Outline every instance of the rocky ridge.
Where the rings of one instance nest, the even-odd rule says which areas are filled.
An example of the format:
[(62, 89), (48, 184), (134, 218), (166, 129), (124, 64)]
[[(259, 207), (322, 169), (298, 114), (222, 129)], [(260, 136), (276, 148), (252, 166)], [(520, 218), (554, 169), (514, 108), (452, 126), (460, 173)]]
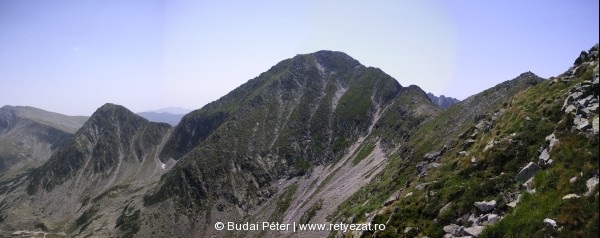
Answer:
[(9, 177), (14, 176), (24, 169), (35, 167), (40, 165), (45, 161), (75, 133), (84, 123), (88, 117), (75, 117), (58, 114), (31, 107), (13, 106), (3, 106), (0, 110), (0, 177)]
[[(459, 134), (448, 143), (439, 143), (442, 149), (431, 151), (431, 147), (421, 146), (422, 151), (426, 152), (416, 167), (416, 179), (408, 181), (383, 204), (382, 208), (366, 212), (365, 222), (384, 223), (391, 229), (384, 232), (369, 232), (362, 235), (385, 236), (396, 232), (403, 236), (433, 236), (456, 237), (464, 236), (483, 237), (534, 235), (592, 235), (597, 233), (598, 219), (598, 131), (593, 129), (593, 123), (598, 117), (598, 44), (581, 54), (575, 65), (563, 74), (519, 92), (496, 109), (484, 114), (472, 123), (470, 128)], [(448, 119), (442, 113), (439, 117)], [(530, 72), (521, 76), (529, 77)], [(434, 124), (437, 118), (429, 122)], [(548, 204), (541, 207), (537, 204)], [(579, 213), (575, 210), (590, 213)]]
[[(106, 104), (95, 112), (77, 132), (43, 165), (28, 172), (22, 177), (1, 183), (4, 189), (0, 192), (3, 207), (0, 217), (11, 222), (3, 225), (0, 229), (26, 229), (35, 226), (50, 230), (65, 232), (76, 236), (88, 226), (96, 228), (113, 229), (105, 221), (113, 222), (122, 212), (125, 202), (146, 189), (149, 184), (157, 181), (166, 170), (166, 164), (162, 164), (157, 157), (158, 152), (164, 143), (164, 138), (170, 131), (170, 125), (152, 123), (134, 114), (122, 106), (111, 104)], [(103, 203), (112, 209), (102, 209), (103, 216), (95, 218), (98, 222), (91, 225), (90, 216), (99, 212)], [(86, 234), (100, 234), (89, 229)], [(113, 195), (117, 191), (121, 192), (119, 196)], [(134, 207), (129, 203), (128, 208)]]
[(451, 97), (447, 97), (443, 95), (437, 96), (431, 93), (427, 93), (428, 98), (434, 103), (443, 109), (446, 109), (455, 104), (459, 102), (461, 101), (459, 100)]

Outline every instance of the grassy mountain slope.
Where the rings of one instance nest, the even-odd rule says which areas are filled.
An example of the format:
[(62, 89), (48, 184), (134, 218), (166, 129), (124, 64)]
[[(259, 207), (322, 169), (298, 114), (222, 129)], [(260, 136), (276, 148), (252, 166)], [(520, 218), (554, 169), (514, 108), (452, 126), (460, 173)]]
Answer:
[[(470, 97), (437, 114), (422, 125), (413, 125), (415, 132), (400, 149), (390, 156), (392, 159), (385, 169), (368, 185), (362, 188), (348, 200), (342, 204), (334, 215), (334, 219), (351, 219), (347, 222), (359, 222), (374, 218), (365, 216), (382, 206), (390, 197), (394, 197), (415, 179), (419, 174), (416, 167), (425, 155), (430, 152), (443, 154), (448, 147), (458, 142), (453, 138), (458, 138), (460, 134), (474, 126), (476, 121), (482, 119), (482, 115), (493, 112), (494, 107), (510, 102), (511, 97), (525, 89), (539, 82), (541, 78), (527, 74), (505, 82), (476, 95)], [(393, 121), (402, 121), (397, 119)]]
[(61, 146), (82, 126), (88, 117), (75, 117), (58, 114), (31, 107), (11, 106), (5, 106), (0, 109), (0, 177), (12, 177), (22, 169), (34, 167), (38, 166), (45, 161)]
[[(367, 221), (387, 224), (387, 230), (383, 232), (365, 232), (364, 236), (389, 237), (426, 235), (431, 237), (472, 235), (486, 237), (525, 236), (575, 236), (592, 237), (598, 235), (598, 195), (597, 191), (598, 171), (598, 133), (591, 128), (594, 120), (598, 121), (598, 60), (596, 56), (579, 63), (560, 76), (541, 82), (528, 72), (515, 79), (471, 97), (452, 107), (421, 127), (411, 142), (413, 150), (401, 156), (404, 160), (398, 164), (392, 163), (382, 173), (380, 182), (376, 179), (341, 207), (338, 219), (349, 219), (354, 222)], [(475, 203), (495, 201), (495, 206), (489, 211), (480, 210)], [(537, 172), (529, 173), (524, 169), (530, 161), (542, 168)], [(513, 84), (515, 80), (524, 84), (520, 86), (502, 89), (507, 83)], [(579, 105), (575, 111), (565, 112), (567, 105)], [(508, 92), (504, 97), (488, 95), (503, 91)], [(436, 156), (424, 156), (429, 152), (441, 152)], [(557, 223), (555, 227), (543, 220), (549, 219)], [(376, 188), (389, 187), (396, 189), (383, 191)], [(573, 99), (574, 92), (579, 98)], [(534, 176), (530, 181), (528, 176)]]

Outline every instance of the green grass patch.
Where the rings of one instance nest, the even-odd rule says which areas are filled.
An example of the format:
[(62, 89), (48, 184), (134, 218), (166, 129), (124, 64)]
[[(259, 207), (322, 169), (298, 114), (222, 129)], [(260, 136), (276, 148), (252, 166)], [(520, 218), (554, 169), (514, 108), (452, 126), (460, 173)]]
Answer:
[(276, 209), (270, 218), (270, 221), (280, 221), (283, 217), (283, 216), (289, 207), (292, 201), (297, 190), (297, 183), (293, 183), (293, 184), (286, 188), (286, 190), (280, 197), (277, 203), (276, 208)]
[(356, 165), (359, 163), (364, 159), (370, 154), (371, 154), (375, 147), (375, 144), (371, 142), (368, 143), (363, 145), (359, 151), (357, 152), (352, 161), (353, 166), (354, 165)]

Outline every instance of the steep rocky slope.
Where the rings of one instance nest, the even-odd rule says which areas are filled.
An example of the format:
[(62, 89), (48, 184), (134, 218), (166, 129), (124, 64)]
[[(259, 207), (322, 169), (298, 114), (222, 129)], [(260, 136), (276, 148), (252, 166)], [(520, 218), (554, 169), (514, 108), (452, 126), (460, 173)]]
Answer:
[[(32, 171), (28, 191), (31, 195), (42, 189), (52, 191), (54, 187), (62, 184), (67, 180), (81, 175), (85, 180), (90, 175), (97, 175), (104, 178), (117, 176), (124, 164), (135, 162), (142, 163), (151, 149), (161, 143), (162, 138), (170, 127), (165, 124), (150, 123), (141, 117), (132, 113), (124, 107), (112, 104), (106, 104), (95, 112), (85, 125), (76, 133), (74, 138), (66, 145), (59, 150), (57, 154), (41, 167)], [(90, 182), (98, 183), (98, 179), (93, 178)], [(109, 184), (101, 187), (111, 186), (112, 181), (108, 180)]]
[(45, 161), (61, 146), (71, 138), (72, 134), (83, 125), (87, 118), (82, 116), (76, 117), (58, 114), (31, 107), (13, 106), (3, 106), (0, 110), (0, 177), (8, 178), (13, 176), (23, 169), (39, 166)]
[[(471, 146), (471, 142), (467, 137), (482, 132), (476, 132), (473, 128), (481, 123), (487, 114), (494, 114), (494, 109), (509, 103), (514, 96), (544, 80), (530, 73), (520, 75), (514, 79), (502, 83), (481, 93), (474, 95), (439, 113), (423, 124), (415, 128), (415, 133), (406, 141), (406, 145), (390, 156), (390, 162), (373, 180), (339, 206), (337, 210), (332, 216), (332, 221), (351, 223), (358, 223), (372, 221), (375, 215), (384, 204), (388, 205), (408, 193), (404, 190), (411, 185), (415, 186), (414, 181), (423, 176), (427, 175), (429, 170), (434, 169), (440, 165), (437, 161), (439, 157), (447, 154), (449, 149), (455, 146)], [(461, 138), (468, 139), (464, 143)], [(484, 124), (482, 130), (486, 129)]]
[(442, 108), (442, 109), (446, 109), (455, 104), (461, 101), (459, 100), (451, 97), (447, 97), (443, 95), (437, 96), (431, 93), (427, 93), (428, 98), (435, 104)]
[[(34, 226), (52, 230), (66, 232), (73, 235), (85, 230), (81, 227), (89, 227), (87, 233), (95, 233), (94, 229), (114, 229), (106, 222), (114, 222), (127, 204), (128, 199), (135, 196), (160, 177), (167, 170), (167, 165), (160, 162), (157, 155), (170, 130), (170, 125), (152, 123), (138, 116), (121, 106), (110, 104), (106, 104), (97, 110), (77, 132), (42, 166), (34, 169), (23, 178), (22, 177), (2, 183), (0, 187), (0, 198), (2, 209), (0, 216), (9, 221), (2, 229), (7, 230), (21, 227), (30, 229)], [(91, 224), (91, 215), (97, 222)], [(100, 211), (101, 216), (93, 215)]]
[[(220, 99), (185, 116), (173, 132), (162, 153), (162, 159), (180, 159), (174, 169), (164, 176), (158, 188), (144, 199), (148, 213), (142, 212), (142, 220), (158, 213), (170, 213), (177, 217), (184, 215), (190, 224), (179, 231), (190, 233), (216, 232), (210, 225), (219, 219), (238, 220), (298, 220), (310, 207), (326, 198), (328, 208), (332, 208), (368, 180), (387, 163), (387, 152), (399, 146), (403, 138), (410, 136), (414, 127), (439, 110), (427, 98), (424, 92), (416, 87), (404, 88), (395, 80), (378, 69), (365, 67), (355, 60), (340, 52), (319, 51), (313, 54), (301, 55), (284, 61)], [(326, 194), (321, 191), (336, 180), (342, 181), (357, 181), (355, 185), (341, 189), (330, 188)], [(285, 195), (298, 199), (289, 201), (284, 205), (276, 203)], [(382, 141), (377, 137), (384, 133), (395, 133)], [(313, 214), (324, 222), (326, 214)], [(142, 226), (142, 230), (152, 228)], [(176, 211), (169, 210), (172, 205)]]
[[(532, 73), (526, 73), (513, 80), (469, 98), (455, 106), (458, 111), (454, 111), (452, 107), (421, 127), (414, 137), (412, 152), (406, 155), (406, 166), (390, 164), (380, 176), (341, 206), (338, 219), (350, 222), (364, 222), (383, 223), (387, 225), (386, 231), (366, 232), (361, 235), (368, 237), (412, 237), (416, 236), (445, 237), (461, 236), (500, 237), (574, 236), (593, 237), (598, 234), (598, 76), (598, 44), (588, 51), (582, 53), (574, 66), (560, 76), (541, 82)], [(520, 81), (524, 87), (501, 97), (488, 95), (504, 91), (509, 93)], [(403, 174), (387, 180), (386, 172)], [(371, 187), (395, 187), (390, 191), (382, 191)], [(388, 197), (383, 203), (373, 199), (378, 197)], [(502, 85), (513, 85), (506, 90), (502, 90)], [(464, 113), (476, 116), (463, 118)], [(493, 103), (488, 99), (501, 99)]]

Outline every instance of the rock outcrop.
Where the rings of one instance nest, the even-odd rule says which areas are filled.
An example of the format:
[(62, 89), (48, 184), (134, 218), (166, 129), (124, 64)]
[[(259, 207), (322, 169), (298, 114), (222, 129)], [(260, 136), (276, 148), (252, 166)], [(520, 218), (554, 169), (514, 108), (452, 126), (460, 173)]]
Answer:
[(495, 200), (493, 200), (489, 201), (475, 202), (475, 204), (474, 204), (480, 212), (485, 213), (491, 211), (495, 208), (497, 203)]
[(431, 93), (427, 93), (427, 97), (435, 104), (439, 106), (440, 108), (445, 109), (446, 109), (459, 102), (461, 101), (459, 100), (451, 97), (447, 97), (443, 95), (437, 96)]
[[(597, 45), (588, 50), (590, 52), (582, 52), (575, 62), (575, 65), (568, 70), (565, 76), (559, 78), (564, 81), (569, 81), (576, 75), (582, 75), (585, 73), (591, 75), (591, 78), (585, 80), (577, 84), (569, 90), (569, 93), (564, 102), (561, 110), (568, 114), (574, 115), (573, 124), (573, 129), (579, 131), (592, 133), (596, 135), (598, 134), (598, 128), (597, 124), (599, 111), (598, 107), (600, 102), (599, 96), (600, 88), (600, 80), (597, 59), (598, 49)], [(595, 64), (594, 68), (589, 72), (590, 64)], [(596, 127), (594, 127), (594, 122), (596, 123)]]
[(529, 162), (526, 166), (521, 169), (517, 175), (517, 180), (523, 182), (524, 182), (532, 178), (535, 174), (540, 168), (538, 165), (532, 162)]
[[(513, 97), (493, 106), (476, 114), (470, 114), (479, 107), (461, 108), (471, 102), (472, 98), (479, 97), (479, 102), (486, 100), (482, 94), (465, 99), (423, 126), (437, 131), (434, 137), (416, 135), (416, 157), (408, 153), (402, 159), (416, 162), (416, 175), (405, 188), (411, 196), (396, 201), (378, 212), (374, 220), (384, 220), (389, 227), (403, 226), (401, 224), (421, 224), (425, 227), (440, 227), (433, 232), (422, 232), (415, 235), (452, 237), (467, 236), (479, 236), (487, 229), (491, 230), (489, 234), (502, 237), (547, 235), (594, 234), (598, 223), (596, 209), (585, 206), (587, 200), (597, 202), (598, 180), (597, 145), (598, 91), (598, 45), (580, 54), (575, 65), (563, 74), (523, 90)], [(424, 217), (403, 216), (394, 211), (414, 211), (419, 209), (434, 210), (433, 215)], [(459, 116), (447, 114), (455, 110), (464, 115), (473, 115), (470, 120), (457, 123)], [(536, 234), (523, 230), (505, 230), (507, 226), (535, 227)], [(552, 199), (552, 208), (543, 208), (530, 202)], [(533, 79), (536, 77), (530, 72), (519, 75), (521, 79)], [(586, 215), (571, 214), (570, 209), (586, 210)], [(530, 214), (510, 215), (523, 209), (534, 211)], [(573, 225), (581, 217), (586, 220), (585, 224)], [(434, 173), (429, 165), (434, 163), (438, 166)], [(449, 131), (453, 131), (453, 136), (447, 137)], [(400, 163), (400, 171), (406, 165)], [(492, 201), (499, 201), (492, 205)]]

